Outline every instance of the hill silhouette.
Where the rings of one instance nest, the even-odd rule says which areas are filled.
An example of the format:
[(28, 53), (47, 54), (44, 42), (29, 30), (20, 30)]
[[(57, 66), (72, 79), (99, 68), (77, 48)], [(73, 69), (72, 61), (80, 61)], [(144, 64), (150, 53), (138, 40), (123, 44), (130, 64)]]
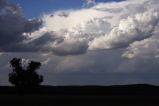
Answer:
[(119, 104), (123, 106), (159, 106), (159, 86), (155, 86), (146, 84), (136, 84), (132, 85), (123, 85), (103, 86), (38, 86), (33, 88), (25, 87), (23, 90), (23, 95), (19, 94), (19, 93), (16, 88), (17, 87), (7, 86), (1, 86), (0, 89), (0, 103), (7, 105), (11, 105), (15, 104), (17, 106), (22, 106), (20, 105), (27, 106), (29, 105), (40, 106), (65, 105), (78, 106), (85, 105), (98, 106), (102, 105), (115, 106), (119, 105)]
[[(46, 94), (50, 95), (57, 94), (71, 94), (89, 95), (87, 94), (94, 95), (159, 95), (159, 86), (150, 85), (146, 84), (133, 84), (131, 85), (121, 85), (103, 86), (46, 86), (48, 85), (42, 86), (38, 86), (33, 88), (31, 87), (24, 87), (23, 90), (25, 94)], [(14, 94), (18, 93), (16, 87), (8, 86), (0, 86), (0, 94)]]

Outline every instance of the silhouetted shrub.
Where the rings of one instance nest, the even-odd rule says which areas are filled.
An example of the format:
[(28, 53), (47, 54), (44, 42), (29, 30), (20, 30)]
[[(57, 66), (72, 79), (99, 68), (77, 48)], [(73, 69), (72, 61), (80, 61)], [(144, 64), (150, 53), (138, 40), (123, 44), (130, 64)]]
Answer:
[(28, 65), (26, 69), (25, 70), (22, 66), (22, 59), (20, 58), (13, 58), (10, 62), (11, 66), (13, 69), (14, 70), (10, 73), (9, 74), (9, 82), (14, 85), (20, 87), (28, 87), (39, 86), (43, 81), (43, 76), (38, 74), (37, 73), (35, 70), (39, 69), (41, 65), (41, 63), (39, 62), (32, 61), (28, 63)]

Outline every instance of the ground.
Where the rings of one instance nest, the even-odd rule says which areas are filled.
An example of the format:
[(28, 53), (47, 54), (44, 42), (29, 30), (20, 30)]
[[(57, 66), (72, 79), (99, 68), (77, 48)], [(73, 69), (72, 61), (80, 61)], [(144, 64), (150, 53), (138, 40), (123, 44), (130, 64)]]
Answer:
[(100, 105), (109, 106), (119, 106), (117, 105), (126, 106), (159, 106), (159, 88), (158, 86), (140, 85), (129, 85), (125, 86), (109, 86), (105, 87), (99, 86), (80, 86), (58, 87), (59, 86), (54, 87), (48, 86), (44, 86), (39, 88), (35, 88), (33, 91), (31, 88), (25, 89), (24, 88), (22, 93), (18, 92), (17, 91), (14, 87), (0, 87), (0, 104), (5, 105), (13, 105), (13, 104), (17, 106), (48, 106), (59, 105), (80, 106), (85, 106), (89, 105), (94, 106), (102, 106)]

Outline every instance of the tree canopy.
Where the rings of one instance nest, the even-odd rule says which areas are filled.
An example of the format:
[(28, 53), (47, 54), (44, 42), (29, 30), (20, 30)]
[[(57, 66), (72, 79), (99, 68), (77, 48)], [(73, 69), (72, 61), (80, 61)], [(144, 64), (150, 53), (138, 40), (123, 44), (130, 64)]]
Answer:
[(9, 73), (9, 82), (14, 85), (17, 86), (28, 86), (30, 87), (35, 86), (39, 86), (43, 81), (43, 76), (38, 74), (36, 71), (36, 70), (40, 68), (41, 64), (40, 62), (30, 61), (27, 65), (26, 69), (25, 70), (23, 66), (22, 68), (22, 59), (20, 58), (14, 58), (10, 61), (10, 65), (12, 69), (13, 69), (11, 73)]

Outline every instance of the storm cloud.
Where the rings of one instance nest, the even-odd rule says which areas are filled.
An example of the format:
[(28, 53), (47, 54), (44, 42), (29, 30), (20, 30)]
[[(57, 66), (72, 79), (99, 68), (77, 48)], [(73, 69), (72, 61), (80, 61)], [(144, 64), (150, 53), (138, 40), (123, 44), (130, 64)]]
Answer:
[(1, 36), (0, 45), (0, 50), (1, 52), (16, 51), (14, 52), (20, 51), (24, 51), (19, 49), (25, 48), (20, 46), (25, 38), (26, 39), (25, 35), (24, 37), (23, 34), (24, 33), (31, 33), (33, 31), (37, 30), (41, 24), (41, 21), (36, 19), (28, 19), (24, 17), (20, 7), (17, 5), (12, 4), (10, 3), (6, 0), (1, 0), (0, 3), (0, 38)]
[[(93, 3), (94, 5), (90, 7), (73, 10), (69, 9), (67, 10), (63, 10), (55, 11), (51, 13), (45, 14), (37, 19), (26, 19), (22, 13), (20, 7), (16, 5), (10, 3), (5, 0), (1, 0), (0, 3), (0, 35), (1, 33), (0, 50), (3, 52), (51, 52), (57, 55), (74, 55), (87, 53), (89, 51), (95, 51), (111, 49), (125, 48), (127, 50), (123, 53), (123, 57), (132, 58), (138, 54), (142, 54), (139, 49), (136, 52), (134, 49), (139, 48), (146, 52), (143, 55), (150, 54), (152, 50), (147, 49), (147, 47), (143, 47), (144, 43), (148, 43), (150, 45), (156, 45), (158, 38), (156, 32), (158, 30), (159, 10), (157, 5), (159, 2), (158, 0), (129, 0), (117, 2), (96, 3), (95, 0), (86, 0), (86, 3)], [(158, 46), (155, 46), (154, 49), (158, 49)]]
[[(157, 3), (159, 2), (156, 0), (140, 0), (142, 1), (134, 0), (129, 0), (125, 1), (108, 3), (96, 3), (93, 7), (87, 8), (82, 9), (72, 10), (57, 11), (53, 13), (44, 15), (42, 18), (43, 22), (43, 28), (42, 26), (43, 31), (39, 30), (40, 31), (33, 32), (30, 39), (34, 39), (36, 36), (36, 39), (41, 39), (41, 36), (45, 36), (45, 33), (50, 33), (50, 36), (58, 38), (49, 42), (49, 44), (46, 40), (45, 48), (46, 46), (48, 51), (49, 50), (56, 54), (68, 55), (79, 54), (94, 50), (96, 51), (106, 49), (128, 48), (135, 42), (140, 42), (155, 35), (153, 33), (156, 29), (157, 31), (156, 27), (159, 19), (159, 13)], [(67, 15), (64, 16), (58, 15), (62, 13)], [(36, 40), (32, 40), (31, 42), (38, 41)], [(127, 54), (123, 56), (128, 57)], [(125, 53), (128, 54), (128, 51)]]
[[(159, 27), (159, 13), (158, 0), (126, 0), (118, 2), (93, 3), (93, 5), (83, 7), (80, 9), (70, 9), (54, 11), (43, 15), (37, 19), (27, 19), (23, 14), (20, 6), (7, 2), (7, 0), (0, 0), (0, 37), (1, 35), (0, 44), (0, 68), (1, 72), (0, 77), (0, 85), (8, 84), (8, 74), (11, 69), (8, 62), (14, 57), (26, 59), (25, 63), (29, 60), (39, 61), (43, 64), (39, 72), (45, 76), (45, 80), (44, 84), (55, 85), (96, 85), (119, 84), (142, 83), (158, 84), (159, 76), (158, 67), (159, 61), (159, 31), (158, 33)], [(94, 2), (94, 0), (85, 0), (90, 1)]]

